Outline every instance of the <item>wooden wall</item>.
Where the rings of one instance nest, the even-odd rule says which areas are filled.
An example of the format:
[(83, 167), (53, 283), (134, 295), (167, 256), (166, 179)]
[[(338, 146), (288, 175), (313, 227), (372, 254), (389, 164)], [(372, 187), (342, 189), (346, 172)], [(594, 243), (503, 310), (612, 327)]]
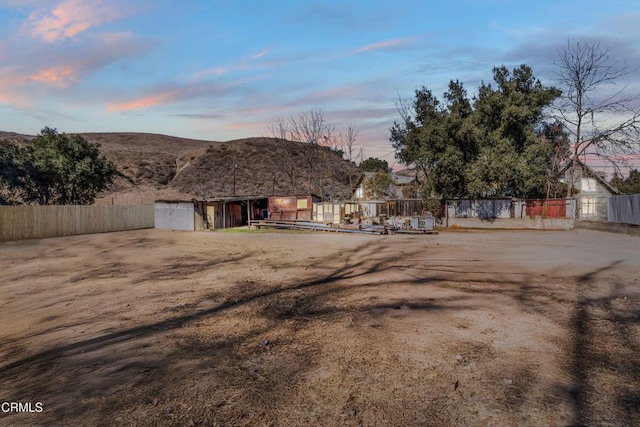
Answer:
[(36, 205), (0, 206), (0, 241), (46, 238), (71, 235), (121, 231), (154, 227), (154, 204), (148, 205), (85, 205), (81, 206), (73, 205), (50, 205), (40, 206)]

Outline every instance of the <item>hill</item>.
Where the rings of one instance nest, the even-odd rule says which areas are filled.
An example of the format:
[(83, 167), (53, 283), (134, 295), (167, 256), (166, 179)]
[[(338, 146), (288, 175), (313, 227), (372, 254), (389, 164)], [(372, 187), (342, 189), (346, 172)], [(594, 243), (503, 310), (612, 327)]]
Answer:
[[(118, 174), (109, 190), (100, 195), (96, 202), (100, 204), (128, 204), (149, 203), (159, 199), (190, 199), (196, 197), (227, 197), (231, 196), (307, 194), (310, 188), (312, 193), (331, 199), (348, 198), (361, 172), (353, 163), (343, 160), (340, 153), (325, 147), (268, 138), (248, 138), (224, 142), (195, 140), (156, 134), (138, 133), (82, 133), (81, 136), (90, 142), (100, 144), (100, 152), (115, 164)], [(0, 131), (0, 139), (18, 140), (27, 143), (33, 136)]]

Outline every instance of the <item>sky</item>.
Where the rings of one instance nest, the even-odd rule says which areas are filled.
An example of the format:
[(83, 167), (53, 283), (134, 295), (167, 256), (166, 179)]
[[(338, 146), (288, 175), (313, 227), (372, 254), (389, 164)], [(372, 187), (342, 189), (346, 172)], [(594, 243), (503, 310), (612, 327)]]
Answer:
[[(0, 0), (0, 130), (35, 135), (46, 125), (62, 132), (149, 132), (205, 140), (222, 141), (255, 136), (270, 136), (269, 123), (321, 109), (327, 122), (341, 130), (351, 124), (358, 129), (357, 144), (362, 147), (364, 157), (380, 157), (395, 165), (393, 149), (389, 141), (389, 129), (399, 117), (396, 107), (397, 97), (408, 98), (422, 85), (441, 98), (450, 80), (460, 80), (472, 96), (481, 81), (491, 82), (493, 66), (528, 64), (544, 85), (555, 85), (554, 62), (568, 40), (598, 41), (611, 49), (611, 56), (640, 71), (640, 2), (636, 0), (525, 1), (511, 0), (386, 1), (189, 0)], [(640, 94), (640, 72), (633, 72), (622, 83)]]

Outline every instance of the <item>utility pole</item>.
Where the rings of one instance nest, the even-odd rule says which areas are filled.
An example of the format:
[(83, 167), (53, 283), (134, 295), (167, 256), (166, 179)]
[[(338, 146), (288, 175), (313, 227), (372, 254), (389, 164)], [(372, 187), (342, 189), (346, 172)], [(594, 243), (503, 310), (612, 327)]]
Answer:
[(233, 176), (233, 196), (236, 196), (236, 171), (238, 167), (238, 164), (237, 164), (234, 159)]

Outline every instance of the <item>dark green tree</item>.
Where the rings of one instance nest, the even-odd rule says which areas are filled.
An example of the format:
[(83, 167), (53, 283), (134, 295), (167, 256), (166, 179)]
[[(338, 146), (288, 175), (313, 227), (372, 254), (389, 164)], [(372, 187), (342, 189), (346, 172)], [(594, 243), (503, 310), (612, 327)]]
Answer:
[(380, 171), (389, 172), (389, 167), (387, 160), (382, 160), (377, 158), (370, 157), (363, 161), (360, 166), (364, 172), (376, 172)]
[(19, 146), (8, 140), (0, 141), (0, 205), (9, 204), (14, 204), (19, 203), (21, 185), (24, 181), (25, 177), (25, 171), (22, 163), (23, 157), (23, 153)]
[(545, 108), (561, 93), (556, 89), (543, 87), (540, 81), (536, 79), (528, 66), (522, 65), (510, 72), (505, 66), (493, 68), (494, 89), (491, 84), (482, 83), (472, 104), (468, 97), (466, 90), (459, 81), (451, 81), (442, 103), (427, 89), (416, 90), (415, 99), (410, 107), (402, 101), (398, 109), (402, 118), (402, 122), (395, 122), (391, 130), (391, 141), (396, 151), (396, 157), (404, 164), (411, 164), (422, 170), (426, 176), (422, 193), (426, 197), (452, 198), (457, 197), (496, 197), (507, 196), (530, 197), (544, 197), (553, 153), (553, 144), (542, 138), (538, 129), (543, 121)]
[(617, 174), (613, 177), (611, 181), (611, 185), (618, 189), (621, 193), (628, 194), (636, 194), (640, 193), (640, 172), (637, 168), (630, 171), (628, 178), (623, 178)]
[(479, 147), (477, 160), (481, 164), (468, 169), (469, 193), (473, 196), (494, 196), (545, 197), (549, 165), (553, 152), (548, 141), (543, 140), (537, 130), (544, 120), (544, 111), (561, 93), (555, 88), (545, 88), (540, 81), (535, 78), (530, 67), (522, 65), (511, 72), (504, 66), (493, 68), (493, 79), (496, 85), (495, 89), (489, 84), (482, 83), (474, 103), (475, 110), (472, 119), (479, 134)]
[(386, 171), (378, 171), (368, 182), (365, 189), (367, 197), (377, 199), (382, 199), (387, 198), (390, 194), (390, 188), (393, 183), (393, 179), (390, 173)]
[(68, 135), (59, 133), (54, 129), (45, 127), (41, 132), (23, 152), (24, 178), (21, 183), (21, 189), (22, 197), (26, 203), (47, 204), (88, 204), (93, 203), (98, 193), (106, 188), (111, 181), (116, 170), (113, 164), (100, 155), (97, 144), (91, 144), (78, 135)]
[(399, 109), (404, 120), (400, 123), (395, 122), (391, 132), (391, 140), (396, 152), (396, 157), (403, 163), (407, 165), (413, 164), (424, 173), (425, 178), (422, 193), (427, 195), (435, 193), (445, 197), (451, 197), (463, 187), (464, 156), (460, 151), (454, 140), (449, 138), (449, 132), (454, 133), (456, 129), (448, 129), (447, 125), (448, 115), (447, 109), (442, 107), (440, 102), (429, 89), (424, 87), (415, 91), (415, 98), (411, 106), (402, 105)]

